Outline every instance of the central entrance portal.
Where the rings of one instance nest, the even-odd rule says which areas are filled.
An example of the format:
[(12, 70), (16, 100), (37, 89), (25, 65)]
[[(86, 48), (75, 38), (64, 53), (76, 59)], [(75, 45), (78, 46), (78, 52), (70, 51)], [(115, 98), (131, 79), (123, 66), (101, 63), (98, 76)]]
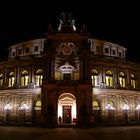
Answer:
[(58, 124), (76, 124), (76, 120), (75, 122), (76, 118), (76, 100), (74, 96), (75, 95), (73, 95), (70, 93), (63, 93), (58, 99)]
[(63, 123), (67, 124), (65, 123), (71, 123), (71, 106), (63, 106)]

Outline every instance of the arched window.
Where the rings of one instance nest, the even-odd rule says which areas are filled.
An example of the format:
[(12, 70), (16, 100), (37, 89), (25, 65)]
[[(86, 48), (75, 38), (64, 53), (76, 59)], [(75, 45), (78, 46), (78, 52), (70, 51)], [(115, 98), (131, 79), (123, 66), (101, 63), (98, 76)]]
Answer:
[(93, 100), (92, 105), (93, 110), (99, 110), (100, 106), (98, 101), (97, 100)]
[(41, 107), (41, 101), (39, 100), (35, 103), (35, 107)]
[(42, 69), (38, 69), (36, 72), (36, 77), (35, 84), (38, 86), (42, 85), (43, 74), (43, 70)]
[(131, 76), (131, 86), (132, 88), (136, 88), (136, 82), (135, 77), (132, 73)]
[(112, 87), (113, 85), (113, 76), (112, 72), (108, 70), (108, 72), (107, 70), (105, 74), (106, 86), (108, 87)]
[(23, 70), (21, 74), (21, 86), (27, 86), (29, 82), (28, 70), (27, 72), (27, 70)]
[(113, 107), (114, 107), (114, 102), (111, 100), (109, 100), (108, 103), (109, 104)]
[(3, 74), (1, 72), (0, 77), (0, 87), (4, 86), (3, 85)]
[(123, 72), (120, 72), (119, 79), (119, 83), (121, 87), (125, 87), (126, 85), (126, 78)]
[(93, 69), (92, 72), (91, 78), (92, 82), (93, 87), (94, 86), (98, 86), (99, 84), (99, 78), (97, 70)]
[(14, 78), (15, 74), (14, 72), (10, 72), (8, 79), (8, 87), (13, 87), (15, 79), (15, 76)]

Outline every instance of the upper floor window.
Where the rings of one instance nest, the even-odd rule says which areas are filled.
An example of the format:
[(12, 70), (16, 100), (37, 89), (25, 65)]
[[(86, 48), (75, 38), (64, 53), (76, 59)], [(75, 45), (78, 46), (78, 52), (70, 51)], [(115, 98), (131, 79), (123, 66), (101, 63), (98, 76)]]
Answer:
[(36, 72), (36, 77), (35, 84), (38, 86), (42, 85), (43, 75), (43, 70), (42, 69), (38, 69)]
[(34, 46), (34, 52), (37, 52), (39, 47), (38, 46)]
[(136, 82), (135, 77), (132, 73), (131, 76), (131, 86), (132, 88), (136, 88)]
[(109, 53), (109, 49), (107, 48), (105, 48), (105, 53)]
[(27, 70), (23, 70), (21, 73), (21, 86), (27, 86), (29, 82), (29, 74)]
[(29, 53), (29, 48), (26, 48), (25, 51), (27, 53)]
[(122, 72), (120, 72), (119, 79), (119, 83), (121, 87), (125, 87), (126, 85), (126, 77), (124, 73)]
[(119, 57), (122, 57), (122, 52), (119, 52)]
[(15, 52), (12, 52), (12, 56), (15, 56)]
[(19, 49), (18, 51), (18, 55), (21, 55), (22, 51), (22, 49)]
[(116, 51), (114, 50), (112, 50), (112, 54), (115, 55), (116, 55)]
[(108, 70), (108, 72), (107, 70), (105, 74), (106, 86), (111, 87), (113, 86), (113, 76), (112, 72)]
[(95, 86), (99, 85), (99, 78), (97, 70), (93, 69), (92, 72), (91, 78), (92, 82), (92, 85)]
[(8, 79), (8, 87), (13, 87), (15, 79), (15, 73), (14, 72), (10, 72)]
[(101, 47), (100, 46), (96, 46), (96, 50), (98, 54), (99, 53), (101, 52)]
[(72, 78), (74, 67), (67, 62), (59, 68), (61, 72), (62, 78), (60, 79), (67, 80), (74, 80)]
[(3, 85), (3, 74), (1, 72), (0, 77), (0, 87), (4, 86)]

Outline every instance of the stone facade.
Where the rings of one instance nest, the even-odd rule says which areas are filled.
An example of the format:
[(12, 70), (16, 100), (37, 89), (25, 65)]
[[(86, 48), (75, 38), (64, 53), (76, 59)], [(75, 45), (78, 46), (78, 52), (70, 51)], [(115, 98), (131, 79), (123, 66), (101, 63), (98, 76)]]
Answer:
[[(139, 122), (140, 86), (140, 64), (129, 61), (126, 58), (126, 48), (114, 43), (102, 40), (95, 39), (85, 30), (77, 31), (72, 19), (69, 21), (67, 17), (62, 24), (58, 31), (50, 30), (42, 38), (23, 42), (9, 47), (9, 58), (0, 62), (0, 123), (28, 124), (27, 123), (38, 125), (51, 126), (56, 126), (62, 124), (70, 124), (80, 126), (94, 126), (94, 124), (107, 123), (117, 124), (118, 123)], [(60, 116), (62, 118), (61, 122), (57, 121)]]

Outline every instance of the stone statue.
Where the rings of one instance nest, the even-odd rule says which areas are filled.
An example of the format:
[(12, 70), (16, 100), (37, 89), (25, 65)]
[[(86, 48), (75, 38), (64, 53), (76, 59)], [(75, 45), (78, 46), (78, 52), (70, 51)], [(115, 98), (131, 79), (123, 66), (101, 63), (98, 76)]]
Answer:
[(59, 19), (60, 23), (58, 29), (58, 31), (63, 31), (61, 32), (70, 31), (76, 31), (75, 23), (75, 19), (73, 17), (71, 13), (66, 12), (62, 12), (60, 15)]

